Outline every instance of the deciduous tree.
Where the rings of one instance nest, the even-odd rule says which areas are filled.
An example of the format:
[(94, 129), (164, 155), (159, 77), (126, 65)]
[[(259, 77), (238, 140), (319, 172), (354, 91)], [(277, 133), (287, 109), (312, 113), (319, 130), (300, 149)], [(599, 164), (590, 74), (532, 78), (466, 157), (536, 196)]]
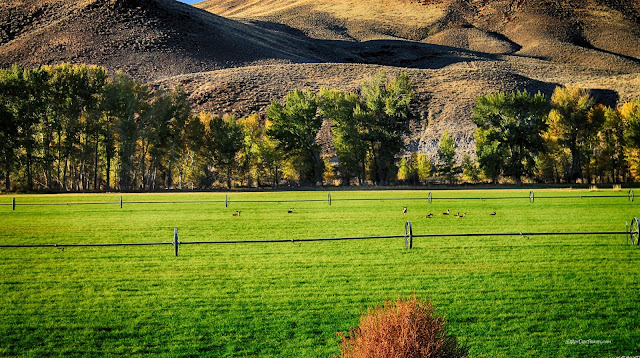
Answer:
[(516, 182), (520, 182), (523, 176), (528, 176), (534, 173), (536, 156), (544, 149), (544, 143), (540, 135), (547, 129), (546, 116), (549, 109), (548, 103), (544, 95), (540, 93), (532, 96), (526, 91), (499, 93), (491, 94), (479, 97), (473, 112), (472, 119), (477, 126), (476, 145), (480, 165), (490, 177), (496, 179), (496, 171), (500, 168), (500, 174), (512, 177)]
[(569, 150), (571, 157), (571, 166), (567, 176), (570, 181), (574, 182), (579, 178), (583, 177), (583, 165), (588, 164), (589, 153), (595, 137), (604, 122), (603, 112), (594, 108), (596, 103), (586, 90), (572, 86), (563, 86), (555, 89), (551, 98), (552, 110), (549, 115), (549, 128), (555, 133), (559, 144)]
[(296, 89), (288, 93), (284, 105), (274, 101), (267, 109), (267, 116), (273, 123), (266, 133), (275, 140), (288, 157), (299, 157), (301, 177), (312, 185), (322, 182), (323, 162), (320, 156), (320, 147), (315, 140), (322, 125), (322, 119), (318, 114), (318, 98), (312, 91), (301, 91)]

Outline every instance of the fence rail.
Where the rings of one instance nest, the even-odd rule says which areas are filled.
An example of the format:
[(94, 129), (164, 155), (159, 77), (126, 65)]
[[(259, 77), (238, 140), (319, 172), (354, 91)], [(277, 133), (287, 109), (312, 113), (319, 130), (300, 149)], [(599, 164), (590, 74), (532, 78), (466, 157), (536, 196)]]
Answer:
[(296, 243), (309, 242), (332, 241), (390, 239), (404, 238), (406, 249), (412, 249), (414, 238), (460, 237), (518, 236), (524, 237), (535, 236), (547, 236), (570, 235), (576, 236), (599, 235), (627, 235), (627, 244), (636, 245), (640, 245), (640, 220), (634, 216), (627, 231), (602, 231), (580, 232), (521, 232), (475, 233), (454, 233), (432, 234), (414, 234), (410, 220), (405, 222), (405, 235), (366, 236), (323, 238), (284, 239), (262, 240), (240, 240), (190, 241), (179, 241), (178, 234), (178, 228), (174, 228), (174, 236), (172, 242), (151, 242), (129, 243), (97, 243), (75, 244), (0, 244), (0, 248), (59, 248), (63, 249), (67, 247), (101, 247), (124, 246), (140, 246), (173, 245), (175, 252), (175, 256), (179, 256), (179, 245), (186, 245), (213, 244), (254, 244), (277, 243)]
[(449, 201), (464, 200), (502, 200), (525, 199), (532, 203), (537, 199), (573, 199), (577, 198), (584, 199), (611, 198), (626, 198), (633, 203), (635, 195), (632, 188), (626, 195), (563, 195), (536, 196), (534, 191), (530, 191), (528, 196), (510, 196), (488, 197), (434, 197), (431, 191), (424, 197), (390, 198), (332, 198), (331, 193), (328, 194), (326, 199), (300, 199), (278, 200), (230, 200), (227, 194), (224, 200), (186, 200), (164, 201), (143, 201), (139, 200), (125, 201), (121, 195), (120, 201), (90, 202), (46, 203), (31, 202), (19, 203), (13, 197), (11, 203), (0, 203), (0, 206), (11, 206), (15, 212), (17, 206), (67, 206), (90, 205), (115, 205), (119, 204), (121, 209), (126, 204), (185, 204), (208, 203), (224, 203), (226, 208), (232, 203), (289, 203), (312, 202), (327, 202), (329, 206), (336, 201), (404, 201), (427, 200), (430, 204), (435, 200)]

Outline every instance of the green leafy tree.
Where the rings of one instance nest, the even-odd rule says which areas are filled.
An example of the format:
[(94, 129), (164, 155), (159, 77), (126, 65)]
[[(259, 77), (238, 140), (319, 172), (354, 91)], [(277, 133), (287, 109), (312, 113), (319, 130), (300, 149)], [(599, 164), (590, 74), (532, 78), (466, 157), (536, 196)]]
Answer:
[(244, 137), (242, 129), (236, 122), (235, 116), (229, 116), (224, 118), (217, 116), (213, 116), (209, 122), (205, 145), (208, 147), (209, 153), (215, 161), (217, 167), (224, 173), (226, 181), (227, 188), (231, 188), (232, 172), (237, 163), (236, 158), (239, 151), (242, 150)]
[(397, 170), (395, 166), (396, 156), (404, 147), (404, 138), (409, 132), (409, 123), (413, 116), (410, 105), (414, 95), (407, 73), (402, 73), (388, 82), (386, 72), (382, 71), (361, 84), (361, 96), (364, 107), (363, 120), (365, 124), (363, 139), (369, 143), (369, 154), (372, 162), (370, 166), (374, 183), (381, 185), (387, 185), (390, 179)]
[(282, 146), (278, 144), (278, 141), (267, 135), (269, 129), (272, 125), (271, 121), (267, 119), (265, 122), (262, 135), (258, 145), (258, 167), (260, 173), (264, 173), (265, 181), (271, 181), (272, 185), (277, 187), (279, 185), (279, 181), (283, 174), (283, 169), (286, 165), (285, 156)]
[(366, 176), (366, 164), (369, 145), (365, 139), (366, 127), (366, 122), (369, 118), (359, 97), (353, 93), (347, 93), (336, 90), (322, 89), (320, 96), (320, 106), (324, 117), (332, 121), (333, 142), (338, 158), (337, 172), (342, 184), (348, 186), (352, 178), (356, 178), (361, 185), (364, 181)]
[(4, 104), (0, 104), (0, 159), (2, 163), (2, 168), (4, 172), (5, 190), (10, 192), (11, 188), (11, 173), (12, 173), (15, 160), (19, 126), (16, 119), (13, 114), (8, 110)]
[(477, 126), (476, 139), (476, 149), (480, 165), (488, 176), (496, 180), (499, 173), (513, 178), (516, 182), (520, 182), (523, 176), (530, 176), (534, 174), (537, 155), (544, 150), (544, 142), (541, 135), (547, 128), (546, 118), (549, 108), (546, 98), (540, 93), (532, 96), (526, 91), (491, 94), (479, 97), (473, 112), (472, 119)]
[(450, 184), (454, 183), (456, 171), (455, 162), (455, 152), (456, 148), (455, 143), (453, 139), (449, 134), (447, 130), (445, 130), (440, 140), (440, 143), (437, 151), (438, 161), (438, 174), (446, 178)]
[(410, 161), (406, 157), (402, 157), (399, 162), (398, 169), (397, 177), (398, 181), (405, 183), (412, 181), (416, 172), (415, 169), (411, 165)]
[[(39, 138), (39, 129), (41, 121), (47, 116), (47, 109), (48, 73), (43, 69), (29, 70), (14, 65), (11, 69), (2, 71), (0, 75), (0, 95), (5, 110), (12, 114), (17, 131), (17, 135), (13, 141), (16, 157), (6, 160), (9, 167), (13, 170), (13, 164), (20, 163), (24, 170), (26, 182), (26, 189), (30, 191), (34, 189), (34, 171), (36, 164), (40, 162), (40, 149), (42, 142)], [(10, 136), (14, 132), (14, 128), (10, 128), (5, 134)]]
[(461, 166), (462, 168), (462, 174), (465, 179), (466, 180), (473, 183), (478, 182), (480, 178), (480, 170), (477, 163), (467, 154), (464, 154)]
[(619, 109), (620, 115), (625, 125), (625, 160), (632, 178), (636, 180), (640, 175), (640, 160), (638, 159), (640, 156), (640, 98), (632, 101), (628, 101), (620, 105)]
[(491, 138), (489, 131), (478, 128), (474, 134), (476, 145), (476, 152), (479, 166), (485, 177), (490, 178), (493, 183), (497, 183), (502, 172), (502, 165), (506, 156), (506, 149), (504, 146), (500, 146), (500, 142)]
[(320, 156), (321, 147), (316, 143), (316, 137), (322, 125), (322, 119), (318, 114), (318, 100), (316, 95), (310, 91), (294, 90), (288, 93), (284, 105), (274, 101), (267, 109), (267, 116), (273, 123), (267, 132), (270, 137), (277, 140), (278, 145), (289, 158), (297, 157), (302, 178), (313, 185), (322, 182), (323, 162)]
[(611, 182), (620, 182), (624, 180), (628, 171), (625, 155), (625, 149), (627, 146), (625, 135), (626, 128), (624, 118), (618, 109), (608, 107), (604, 107), (604, 116), (605, 120), (603, 125), (597, 136), (597, 145), (594, 156), (597, 175), (602, 179), (606, 178)]
[(428, 158), (426, 154), (417, 154), (415, 161), (415, 166), (418, 178), (419, 181), (424, 182), (433, 177), (434, 167), (432, 160)]
[(573, 182), (583, 177), (582, 167), (590, 161), (587, 159), (591, 156), (594, 139), (604, 122), (604, 112), (595, 107), (596, 103), (586, 90), (572, 86), (563, 86), (555, 89), (551, 98), (552, 109), (549, 115), (549, 129), (554, 132), (559, 144), (568, 149), (571, 157), (571, 165), (566, 177)]
[[(50, 75), (49, 84), (51, 92), (52, 111), (59, 121), (56, 125), (58, 145), (58, 167), (62, 166), (62, 178), (58, 169), (58, 179), (65, 190), (69, 184), (79, 187), (80, 167), (91, 167), (91, 147), (87, 143), (87, 136), (93, 136), (93, 130), (97, 131), (97, 110), (106, 81), (107, 77), (106, 71), (102, 67), (64, 63), (56, 66), (42, 68)], [(75, 172), (69, 183), (70, 171)]]
[(26, 99), (22, 97), (26, 83), (24, 76), (24, 69), (14, 65), (11, 69), (6, 69), (0, 70), (0, 149), (2, 152), (2, 158), (5, 184), (5, 188), (8, 192), (11, 187), (11, 175), (18, 163), (17, 162), (18, 151), (21, 143), (20, 133), (23, 124), (20, 120), (18, 116), (21, 112), (22, 104)]
[(455, 176), (457, 172), (457, 168), (455, 166), (455, 153), (456, 148), (455, 143), (453, 139), (446, 130), (445, 130), (440, 140), (440, 143), (437, 152), (439, 162), (438, 169), (439, 174), (444, 177), (448, 180), (450, 184), (453, 184), (455, 180)]
[(118, 146), (117, 151), (120, 166), (119, 171), (119, 185), (121, 190), (126, 191), (133, 189), (134, 185), (134, 155), (136, 154), (138, 141), (140, 137), (139, 128), (140, 111), (143, 103), (148, 99), (148, 88), (121, 73), (117, 73), (113, 79), (109, 82), (105, 89), (105, 104), (106, 114), (115, 119), (114, 132)]

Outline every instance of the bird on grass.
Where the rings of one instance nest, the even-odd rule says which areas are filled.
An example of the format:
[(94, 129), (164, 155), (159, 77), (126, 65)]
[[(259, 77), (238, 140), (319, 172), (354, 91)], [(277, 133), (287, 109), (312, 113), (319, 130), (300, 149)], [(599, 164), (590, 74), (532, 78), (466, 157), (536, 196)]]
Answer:
[(493, 213), (489, 214), (492, 216), (498, 215), (497, 214), (495, 210), (494, 209)]
[(407, 213), (407, 208), (405, 205), (403, 208), (403, 215), (406, 215)]
[(457, 212), (455, 216), (456, 217), (460, 217), (460, 212)]
[(458, 216), (458, 218), (462, 218), (466, 217), (467, 212), (466, 214), (466, 212), (464, 213), (463, 214)]
[(447, 211), (440, 214), (441, 215), (449, 215), (450, 214), (450, 210), (448, 208)]
[(288, 211), (288, 213), (293, 213), (294, 212), (294, 208), (290, 208)]
[(240, 216), (241, 211), (240, 210), (236, 210), (236, 212), (231, 215), (233, 216)]
[(429, 214), (424, 217), (426, 218), (432, 218), (433, 216), (433, 212), (430, 212)]

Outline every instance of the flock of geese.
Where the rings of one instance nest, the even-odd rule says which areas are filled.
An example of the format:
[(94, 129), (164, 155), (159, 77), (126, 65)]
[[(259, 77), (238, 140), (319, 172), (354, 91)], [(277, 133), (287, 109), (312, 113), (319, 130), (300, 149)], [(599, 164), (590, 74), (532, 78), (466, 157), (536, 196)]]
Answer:
[[(465, 212), (461, 214), (462, 213), (458, 212), (453, 216), (458, 218), (462, 218), (466, 217), (467, 213)], [(438, 214), (441, 216), (449, 216), (451, 213), (449, 209), (446, 210), (448, 211)], [(433, 218), (434, 216), (433, 212), (430, 212), (429, 214), (424, 217), (426, 218)], [(404, 216), (405, 215), (407, 214), (407, 208), (408, 207), (404, 206), (402, 211)], [(497, 214), (495, 210), (493, 212), (488, 215), (494, 216), (498, 215)]]
[[(465, 212), (461, 214), (462, 213), (458, 212), (453, 216), (458, 218), (462, 218), (466, 217), (467, 213)], [(446, 216), (450, 215), (450, 211), (448, 208), (447, 211), (439, 214), (441, 216)], [(231, 215), (233, 216), (240, 216), (241, 212), (241, 210), (235, 210), (237, 211)], [(407, 214), (408, 207), (404, 206), (402, 211), (403, 215)], [(431, 218), (435, 215), (431, 211), (429, 214), (424, 217), (426, 218)], [(289, 213), (293, 213), (294, 212), (294, 208), (290, 208), (287, 212)], [(493, 216), (497, 215), (496, 211), (495, 210), (489, 215)]]
[[(242, 211), (240, 210), (236, 210), (236, 212), (231, 214), (231, 216), (240, 216), (240, 215)], [(294, 212), (294, 208), (290, 208), (287, 212), (289, 213), (293, 213)]]

